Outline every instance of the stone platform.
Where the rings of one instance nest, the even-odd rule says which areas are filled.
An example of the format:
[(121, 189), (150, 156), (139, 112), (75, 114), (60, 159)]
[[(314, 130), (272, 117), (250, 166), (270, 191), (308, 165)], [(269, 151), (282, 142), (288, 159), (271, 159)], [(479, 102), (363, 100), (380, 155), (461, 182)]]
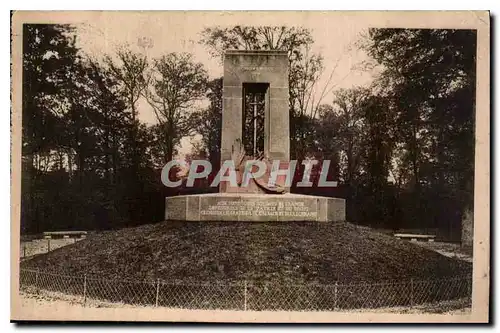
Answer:
[(187, 195), (166, 198), (166, 206), (165, 219), (183, 221), (246, 221), (251, 222), (280, 221), (303, 221), (336, 222), (345, 221), (345, 199), (285, 193), (287, 194), (260, 194), (214, 193), (209, 194)]

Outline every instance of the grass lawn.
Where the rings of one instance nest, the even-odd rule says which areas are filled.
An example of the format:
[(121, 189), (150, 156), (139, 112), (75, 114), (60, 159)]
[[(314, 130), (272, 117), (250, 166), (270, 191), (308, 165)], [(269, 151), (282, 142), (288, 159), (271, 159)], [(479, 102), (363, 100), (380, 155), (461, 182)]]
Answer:
[(158, 278), (173, 282), (230, 282), (247, 280), (257, 282), (277, 282), (284, 284), (351, 282), (365, 281), (370, 282), (391, 280), (451, 277), (470, 273), (472, 268), (470, 263), (447, 257), (419, 245), (349, 223), (259, 223), (237, 222), (191, 223), (164, 222), (143, 226), (99, 233), (78, 242), (35, 257), (22, 263), (22, 267), (39, 268), (44, 270), (73, 275), (94, 274), (101, 278), (112, 279), (154, 280)]

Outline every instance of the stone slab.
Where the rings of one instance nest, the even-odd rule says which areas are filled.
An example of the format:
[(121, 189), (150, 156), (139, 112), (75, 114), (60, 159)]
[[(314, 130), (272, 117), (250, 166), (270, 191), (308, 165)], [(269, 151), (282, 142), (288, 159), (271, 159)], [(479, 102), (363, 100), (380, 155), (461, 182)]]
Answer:
[(166, 220), (187, 221), (246, 221), (250, 222), (289, 221), (303, 221), (338, 222), (345, 221), (345, 199), (304, 195), (288, 194), (279, 195), (267, 194), (246, 194), (224, 193), (211, 194), (191, 195), (166, 198), (166, 209), (165, 216)]
[(179, 196), (175, 197), (166, 197), (166, 214), (165, 216), (166, 220), (174, 219), (175, 220), (187, 220), (187, 218), (192, 218), (192, 215), (188, 216), (186, 215), (188, 204), (188, 196)]

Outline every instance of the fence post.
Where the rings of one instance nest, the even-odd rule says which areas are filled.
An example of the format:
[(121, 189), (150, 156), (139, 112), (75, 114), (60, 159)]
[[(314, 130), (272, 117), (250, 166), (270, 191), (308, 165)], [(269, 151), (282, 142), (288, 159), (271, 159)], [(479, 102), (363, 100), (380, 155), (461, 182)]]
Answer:
[(335, 311), (338, 307), (337, 300), (338, 302), (338, 281), (335, 281), (334, 292), (334, 309)]
[(413, 278), (411, 278), (410, 281), (410, 306), (413, 306), (414, 304), (414, 287)]
[(156, 294), (155, 307), (158, 307), (159, 297), (160, 284), (160, 280), (158, 277), (157, 281), (156, 290)]
[(83, 305), (84, 306), (86, 305), (87, 291), (87, 276), (85, 273), (84, 278), (84, 283), (83, 298), (84, 298)]
[(244, 310), (247, 311), (247, 294), (248, 290), (247, 285), (247, 280), (245, 280), (244, 283)]
[(47, 248), (47, 252), (50, 252), (50, 239), (47, 239), (48, 243)]

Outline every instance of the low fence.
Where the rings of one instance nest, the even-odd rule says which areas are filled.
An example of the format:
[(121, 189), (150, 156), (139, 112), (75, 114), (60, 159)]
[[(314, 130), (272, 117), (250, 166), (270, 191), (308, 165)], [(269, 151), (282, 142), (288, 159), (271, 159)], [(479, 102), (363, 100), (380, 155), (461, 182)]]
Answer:
[(438, 302), (467, 297), (471, 299), (471, 276), (429, 280), (390, 281), (378, 283), (337, 283), (330, 285), (315, 284), (293, 285), (282, 285), (274, 283), (260, 283), (245, 281), (237, 283), (210, 283), (204, 284), (172, 283), (161, 280), (137, 282), (133, 281), (111, 280), (86, 276), (70, 276), (29, 269), (20, 269), (20, 290), (43, 290), (59, 292), (79, 297), (83, 305), (92, 300), (124, 303), (133, 305), (191, 309), (262, 310), (309, 311), (331, 311), (347, 309), (373, 308), (403, 306), (411, 306)]
[(29, 241), (22, 241), (20, 244), (20, 259), (31, 257), (36, 255), (43, 254), (64, 246), (76, 243), (76, 242), (81, 240), (81, 238), (71, 238), (49, 239), (36, 239)]

